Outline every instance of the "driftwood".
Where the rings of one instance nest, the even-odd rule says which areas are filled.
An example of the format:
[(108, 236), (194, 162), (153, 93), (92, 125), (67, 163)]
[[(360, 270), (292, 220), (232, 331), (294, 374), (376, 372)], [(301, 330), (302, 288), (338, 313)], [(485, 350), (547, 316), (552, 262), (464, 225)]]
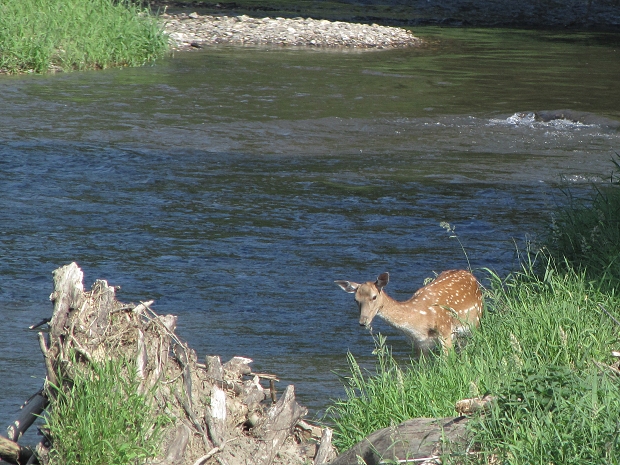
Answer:
[(331, 440), (332, 438), (332, 430), (328, 428), (325, 428), (322, 433), (320, 444), (315, 456), (313, 464), (318, 465), (326, 463), (335, 458), (335, 452), (332, 446)]
[[(297, 424), (307, 411), (295, 401), (293, 386), (289, 386), (277, 403), (268, 407), (266, 393), (261, 382), (271, 386), (271, 394), (275, 398), (275, 375), (252, 373), (250, 358), (236, 357), (223, 364), (217, 356), (207, 356), (204, 363), (198, 363), (196, 353), (175, 334), (177, 317), (173, 315), (158, 315), (152, 310), (153, 301), (147, 301), (137, 304), (125, 304), (116, 300), (116, 288), (103, 280), (97, 280), (89, 291), (84, 290), (82, 270), (73, 263), (53, 271), (54, 290), (49, 298), (54, 304), (48, 333), (39, 332), (39, 345), (44, 357), (47, 375), (44, 389), (30, 400), (19, 418), (9, 428), (10, 438), (18, 439), (50, 400), (53, 409), (55, 391), (71, 385), (72, 375), (92, 369), (93, 365), (115, 358), (131, 361), (140, 381), (139, 393), (152, 398), (157, 414), (165, 414), (174, 420), (165, 432), (162, 454), (149, 463), (165, 465), (201, 465), (205, 464), (236, 465), (251, 463), (263, 465), (312, 462), (322, 430), (301, 433)], [(9, 463), (24, 464), (33, 456), (31, 463), (47, 463), (50, 437), (36, 447), (35, 453), (7, 439), (2, 440)]]
[(261, 422), (254, 428), (254, 436), (262, 438), (261, 445), (258, 452), (254, 456), (254, 463), (257, 465), (266, 465), (272, 463), (280, 448), (288, 436), (292, 434), (296, 425), (301, 418), (306, 415), (307, 410), (296, 402), (294, 392), (294, 386), (288, 385), (282, 397), (268, 411)]
[(49, 402), (47, 397), (44, 393), (43, 389), (42, 389), (29, 398), (22, 406), (20, 414), (16, 420), (7, 428), (7, 438), (12, 441), (18, 441), (24, 432), (35, 422), (38, 417), (45, 409)]
[(466, 417), (449, 417), (441, 419), (421, 418), (406, 421), (396, 426), (382, 429), (375, 432), (335, 459), (329, 465), (374, 465), (402, 461), (409, 463), (421, 463), (432, 464), (439, 463), (443, 456), (457, 453), (464, 453), (468, 442), (467, 432), (465, 426), (468, 420)]
[(34, 453), (29, 449), (20, 445), (15, 442), (1, 436), (0, 437), (0, 459), (13, 464), (25, 465)]
[(191, 428), (186, 423), (182, 422), (177, 427), (172, 440), (169, 445), (164, 462), (161, 464), (170, 464), (170, 465), (178, 463), (182, 460), (188, 443), (191, 432)]

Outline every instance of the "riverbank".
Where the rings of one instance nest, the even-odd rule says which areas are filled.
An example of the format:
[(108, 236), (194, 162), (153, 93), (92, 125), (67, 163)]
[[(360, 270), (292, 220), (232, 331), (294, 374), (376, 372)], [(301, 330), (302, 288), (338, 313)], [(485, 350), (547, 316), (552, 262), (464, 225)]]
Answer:
[(268, 45), (291, 46), (326, 47), (374, 48), (378, 49), (413, 46), (422, 42), (410, 32), (402, 28), (337, 21), (317, 20), (310, 18), (289, 18), (275, 17), (255, 18), (245, 15), (233, 16), (202, 15), (194, 13), (163, 14), (159, 17), (164, 21), (165, 32), (170, 36), (173, 49), (185, 49), (220, 44), (243, 45)]
[(39, 73), (62, 71), (98, 69), (126, 66), (139, 66), (164, 56), (168, 51), (168, 41), (155, 17), (139, 7), (127, 2), (112, 2), (108, 0), (48, 0), (43, 8), (36, 0), (5, 0), (0, 5), (0, 74)]
[(345, 386), (348, 398), (336, 401), (329, 411), (329, 418), (334, 424), (334, 442), (340, 450), (346, 450), (374, 431), (415, 417), (441, 418), (455, 415), (455, 402), (467, 396), (490, 400), (492, 407), (471, 416), (468, 425), (471, 448), (455, 452), (470, 455), (469, 463), (509, 463), (517, 465), (552, 463), (571, 465), (587, 463), (619, 463), (620, 451), (617, 441), (617, 419), (620, 414), (618, 311), (620, 303), (618, 297), (620, 242), (617, 213), (620, 203), (617, 177), (620, 172), (620, 164), (613, 160), (616, 171), (608, 183), (600, 184), (579, 201), (569, 190), (570, 204), (555, 211), (553, 224), (538, 252), (522, 254), (521, 268), (503, 279), (486, 268), (485, 313), (480, 327), (473, 332), (466, 345), (448, 355), (399, 364), (382, 338), (377, 339), (376, 372), (363, 371), (350, 353), (350, 373)]

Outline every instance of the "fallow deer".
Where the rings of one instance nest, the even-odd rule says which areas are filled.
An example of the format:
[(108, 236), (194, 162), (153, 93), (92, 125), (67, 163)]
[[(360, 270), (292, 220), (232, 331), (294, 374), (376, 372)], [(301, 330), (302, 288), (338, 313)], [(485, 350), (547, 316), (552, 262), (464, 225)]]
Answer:
[(452, 347), (453, 337), (468, 330), (470, 326), (478, 327), (483, 310), (482, 295), (478, 282), (470, 272), (463, 270), (447, 270), (438, 275), (434, 281), (418, 290), (410, 299), (400, 302), (389, 297), (384, 289), (389, 280), (389, 273), (382, 273), (375, 282), (370, 281), (362, 284), (339, 280), (334, 282), (348, 293), (354, 293), (360, 312), (359, 324), (368, 327), (377, 314), (389, 324), (401, 332), (420, 350), (427, 352), (440, 343), (445, 352)]

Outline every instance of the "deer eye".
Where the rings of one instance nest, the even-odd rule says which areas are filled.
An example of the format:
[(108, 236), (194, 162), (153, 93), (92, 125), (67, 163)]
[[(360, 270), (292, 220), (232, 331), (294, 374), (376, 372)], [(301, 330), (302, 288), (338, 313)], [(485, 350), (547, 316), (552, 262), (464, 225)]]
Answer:
[(373, 302), (374, 301), (377, 299), (377, 295), (374, 295), (372, 298)]

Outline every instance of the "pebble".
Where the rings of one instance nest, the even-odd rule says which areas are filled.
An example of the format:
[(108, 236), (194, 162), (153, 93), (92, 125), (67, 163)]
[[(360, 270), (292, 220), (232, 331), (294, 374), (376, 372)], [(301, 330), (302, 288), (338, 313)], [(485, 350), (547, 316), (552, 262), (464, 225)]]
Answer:
[(422, 41), (403, 28), (353, 23), (339, 21), (317, 20), (310, 18), (254, 18), (246, 15), (236, 16), (217, 16), (181, 13), (175, 15), (167, 14), (161, 15), (166, 33), (170, 36), (173, 48), (182, 49), (217, 44), (246, 45), (261, 45), (370, 48), (381, 49), (419, 45)]

